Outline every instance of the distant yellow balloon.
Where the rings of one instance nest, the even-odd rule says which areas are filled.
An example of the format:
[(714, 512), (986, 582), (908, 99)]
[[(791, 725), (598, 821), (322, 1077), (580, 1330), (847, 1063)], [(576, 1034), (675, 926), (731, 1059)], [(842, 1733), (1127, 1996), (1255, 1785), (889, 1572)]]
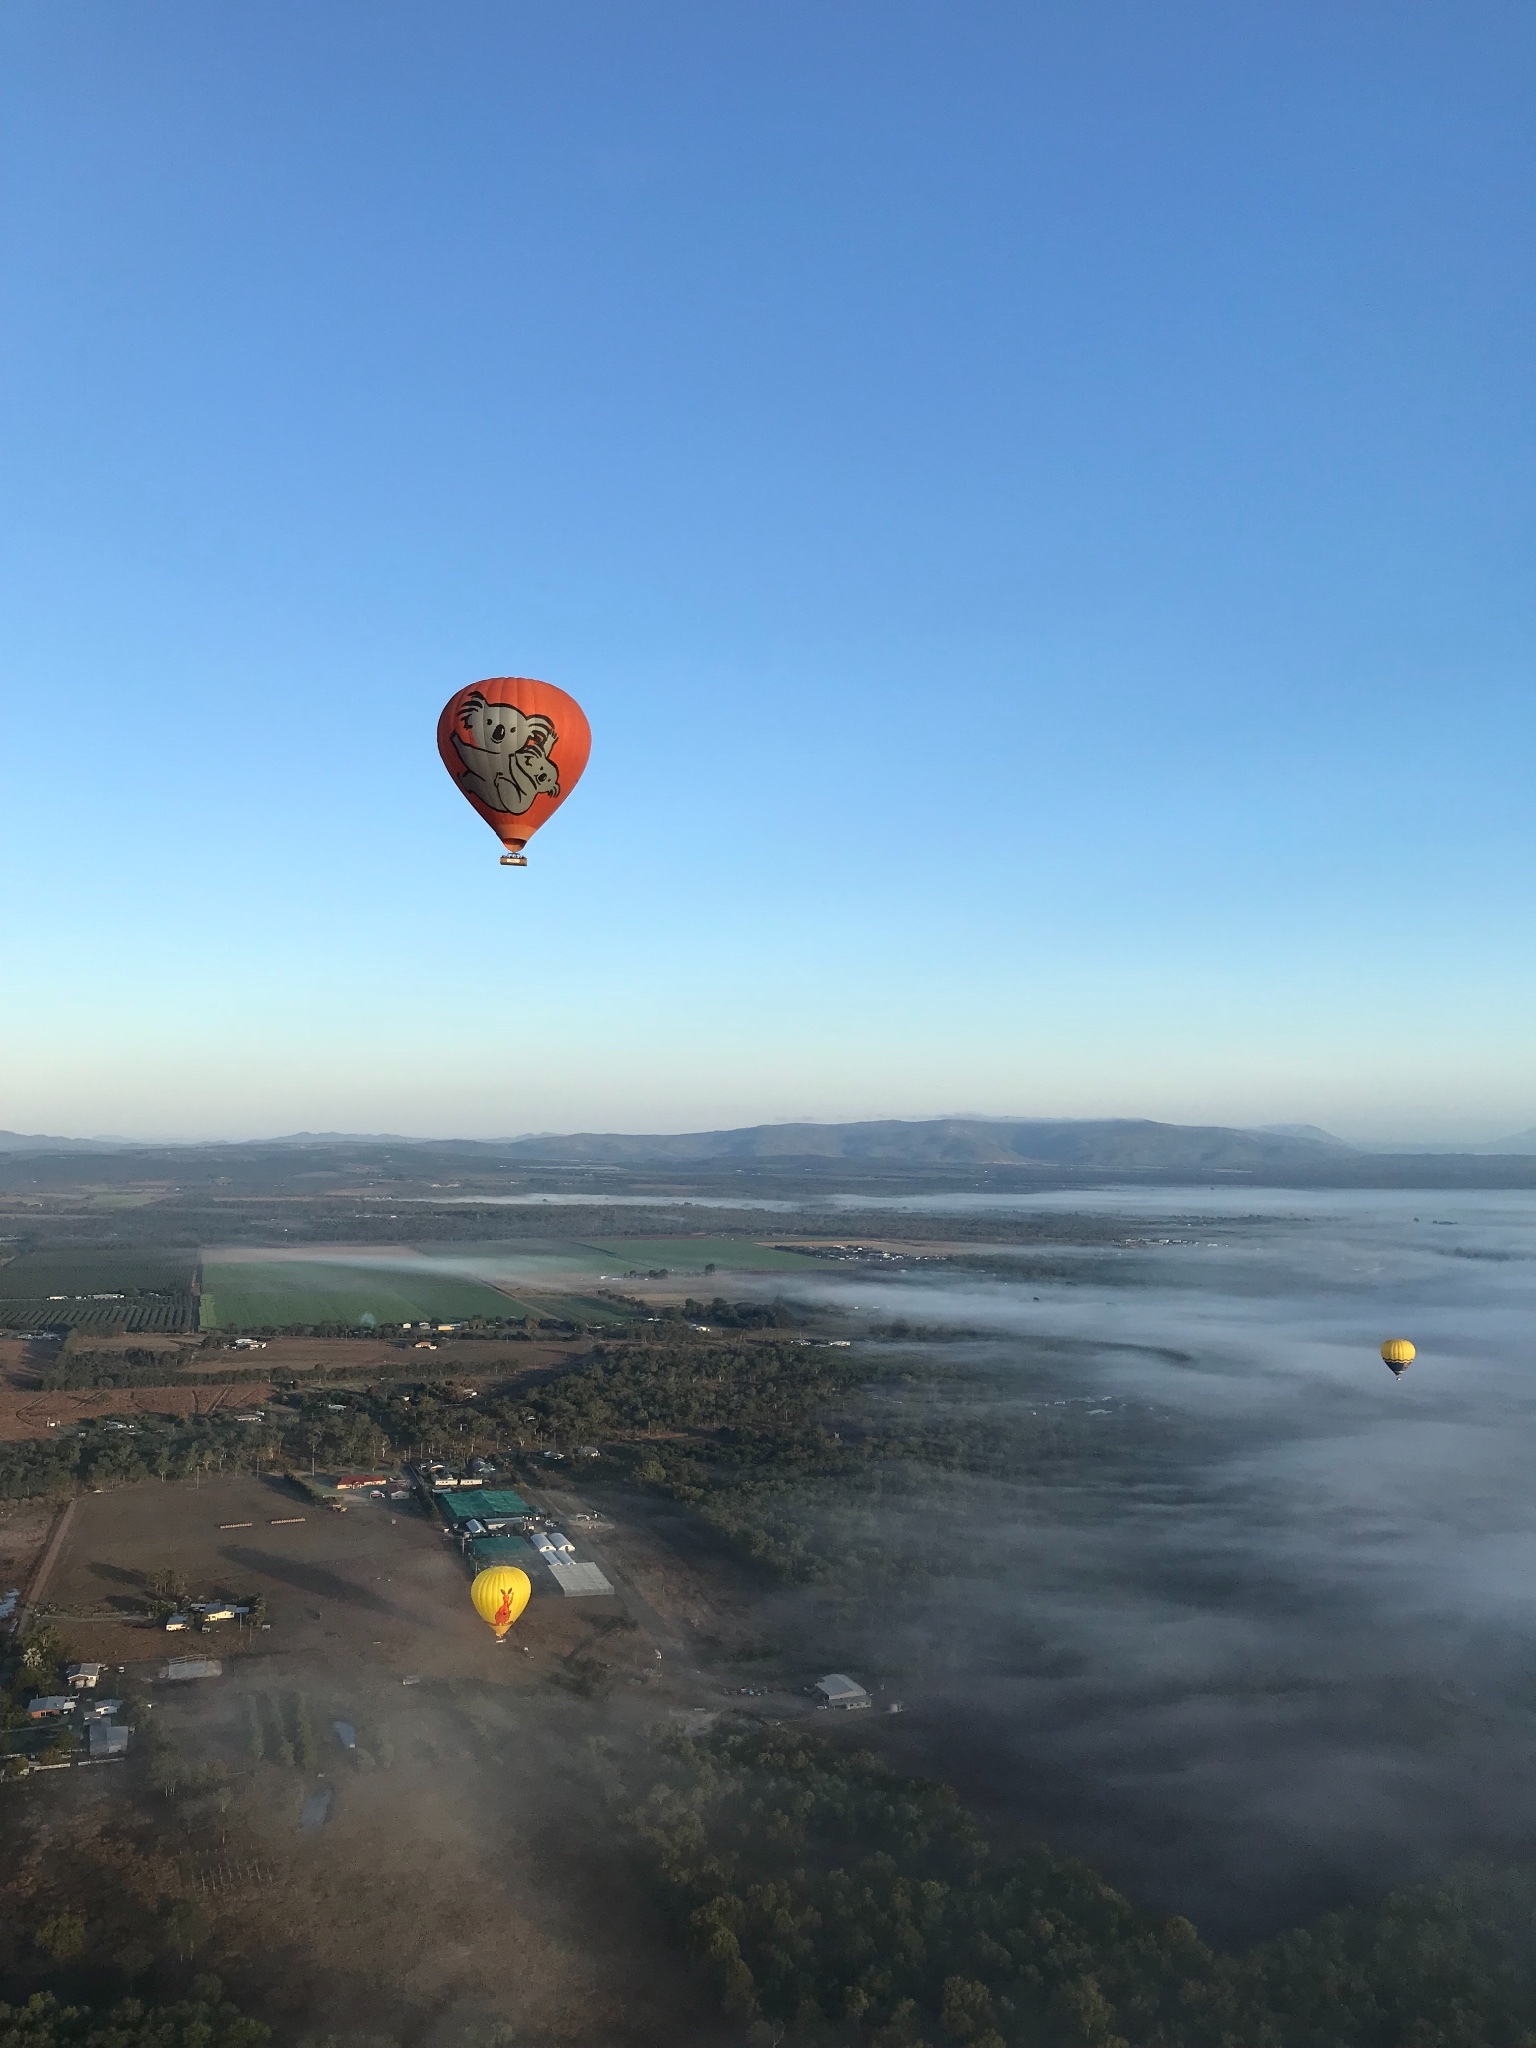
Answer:
[(481, 1571), (473, 1581), (470, 1590), (472, 1602), (482, 1619), (491, 1626), (499, 1640), (504, 1637), (526, 1607), (531, 1594), (531, 1583), (526, 1573), (517, 1567), (495, 1566)]
[(1384, 1342), (1381, 1347), (1381, 1358), (1395, 1376), (1400, 1376), (1416, 1358), (1416, 1348), (1412, 1342), (1404, 1338), (1393, 1338)]

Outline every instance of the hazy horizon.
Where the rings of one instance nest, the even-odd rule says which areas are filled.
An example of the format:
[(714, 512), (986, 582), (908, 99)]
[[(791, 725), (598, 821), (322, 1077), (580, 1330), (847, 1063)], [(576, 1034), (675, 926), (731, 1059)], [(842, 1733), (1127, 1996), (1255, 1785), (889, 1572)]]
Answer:
[(0, 1137), (146, 1148), (316, 1140), (424, 1143), (518, 1144), (544, 1138), (598, 1135), (667, 1137), (756, 1128), (770, 1129), (801, 1124), (825, 1126), (884, 1122), (1071, 1123), (1149, 1123), (1278, 1135), (1309, 1133), (1369, 1152), (1376, 1145), (1392, 1151), (1477, 1148), (1524, 1136), (1534, 1127), (1512, 1116), (1469, 1132), (1465, 1127), (1411, 1134), (1392, 1129), (1351, 1129), (1346, 1125), (1323, 1126), (1308, 1118), (1270, 1118), (1236, 1121), (1208, 1115), (1162, 1116), (1140, 1111), (923, 1111), (879, 1110), (863, 1114), (767, 1115), (738, 1120), (665, 1124), (617, 1121), (515, 1131), (493, 1130), (275, 1125), (268, 1129), (162, 1129), (134, 1134), (118, 1129), (29, 1129), (0, 1121)]

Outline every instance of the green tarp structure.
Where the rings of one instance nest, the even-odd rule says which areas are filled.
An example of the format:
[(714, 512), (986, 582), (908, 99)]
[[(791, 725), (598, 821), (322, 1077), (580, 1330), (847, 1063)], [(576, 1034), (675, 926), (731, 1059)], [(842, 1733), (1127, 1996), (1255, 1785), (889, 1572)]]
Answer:
[(469, 1519), (478, 1519), (489, 1524), (528, 1515), (533, 1512), (520, 1495), (511, 1491), (476, 1489), (462, 1489), (456, 1492), (440, 1493), (435, 1497), (450, 1526), (460, 1526)]
[(499, 1564), (524, 1565), (532, 1555), (532, 1548), (523, 1538), (516, 1536), (490, 1536), (473, 1540), (468, 1547), (467, 1555), (477, 1570)]

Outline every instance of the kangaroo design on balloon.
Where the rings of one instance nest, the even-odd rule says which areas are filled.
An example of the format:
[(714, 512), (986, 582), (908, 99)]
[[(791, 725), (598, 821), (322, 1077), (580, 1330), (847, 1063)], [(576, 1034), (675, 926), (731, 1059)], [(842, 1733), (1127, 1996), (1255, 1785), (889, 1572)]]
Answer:
[(459, 711), (452, 741), (463, 767), (458, 779), (464, 789), (490, 809), (517, 815), (525, 813), (539, 795), (560, 796), (559, 769), (551, 757), (558, 736), (552, 721), (541, 715), (527, 716), (512, 705), (488, 702), (478, 690), (465, 699)]

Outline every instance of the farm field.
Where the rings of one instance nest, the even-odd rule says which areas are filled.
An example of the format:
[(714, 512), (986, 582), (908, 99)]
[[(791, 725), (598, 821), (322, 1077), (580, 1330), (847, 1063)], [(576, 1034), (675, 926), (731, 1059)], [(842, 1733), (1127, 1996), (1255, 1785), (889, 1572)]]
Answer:
[(671, 1237), (646, 1239), (618, 1239), (591, 1248), (620, 1263), (616, 1271), (621, 1275), (631, 1269), (665, 1268), (670, 1272), (702, 1272), (706, 1264), (713, 1264), (722, 1272), (806, 1272), (806, 1260), (800, 1255), (778, 1251), (771, 1246), (736, 1237)]
[(241, 1328), (327, 1323), (359, 1324), (370, 1317), (378, 1324), (471, 1317), (506, 1318), (538, 1312), (534, 1308), (478, 1282), (427, 1271), (415, 1275), (403, 1265), (377, 1271), (366, 1266), (293, 1259), (265, 1261), (209, 1257), (203, 1264), (202, 1327)]
[(0, 1297), (0, 1328), (19, 1331), (41, 1331), (60, 1327), (96, 1336), (120, 1332), (174, 1334), (197, 1327), (196, 1303), (191, 1293), (115, 1301), (37, 1297), (19, 1299)]
[(611, 1303), (586, 1295), (524, 1290), (520, 1297), (534, 1315), (580, 1324), (621, 1323), (626, 1320), (625, 1314)]
[(20, 1254), (0, 1265), (0, 1298), (22, 1298), (85, 1294), (101, 1292), (188, 1294), (192, 1288), (197, 1262), (196, 1251), (162, 1251), (133, 1248), (66, 1248)]
[(805, 1271), (805, 1259), (744, 1236), (677, 1235), (595, 1240), (551, 1238), (502, 1244), (423, 1243), (416, 1248), (425, 1258), (447, 1261), (492, 1284), (543, 1293), (573, 1289), (597, 1280), (620, 1278), (629, 1270), (665, 1267), (671, 1272), (701, 1272), (706, 1264), (715, 1264), (722, 1272)]
[(196, 1328), (197, 1318), (193, 1289), (196, 1253), (91, 1248), (23, 1253), (0, 1265), (0, 1327), (28, 1331), (61, 1326), (97, 1334), (118, 1330), (170, 1333)]

